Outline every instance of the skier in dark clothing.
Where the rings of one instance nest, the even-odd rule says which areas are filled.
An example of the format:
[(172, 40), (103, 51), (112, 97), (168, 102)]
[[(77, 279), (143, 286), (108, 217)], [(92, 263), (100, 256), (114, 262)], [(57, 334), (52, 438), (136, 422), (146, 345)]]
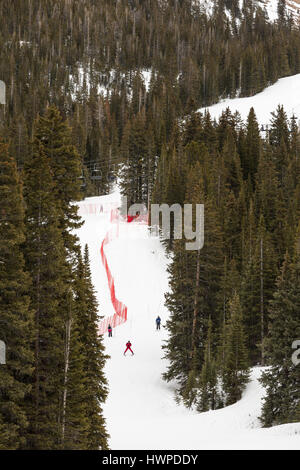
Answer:
[(158, 316), (156, 319), (156, 329), (159, 330), (160, 330), (161, 318)]
[(129, 349), (132, 354), (133, 356), (134, 354), (131, 348), (132, 345), (130, 341), (128, 339), (128, 342), (126, 344), (126, 350), (124, 352), (124, 356)]
[(110, 324), (108, 326), (108, 336), (111, 337), (112, 337), (112, 328)]

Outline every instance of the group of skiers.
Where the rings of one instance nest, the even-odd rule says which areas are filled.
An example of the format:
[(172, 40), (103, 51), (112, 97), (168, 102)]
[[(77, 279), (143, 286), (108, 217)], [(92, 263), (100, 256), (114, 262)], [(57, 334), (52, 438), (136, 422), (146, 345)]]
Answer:
[[(129, 339), (128, 342), (126, 344), (126, 348), (124, 352), (124, 355), (126, 355), (126, 352), (129, 350), (134, 356), (134, 353), (131, 348), (132, 344)], [(161, 320), (162, 319), (158, 316), (156, 319), (156, 330), (160, 330)], [(108, 336), (111, 337), (112, 337), (112, 328), (110, 324), (108, 326)]]

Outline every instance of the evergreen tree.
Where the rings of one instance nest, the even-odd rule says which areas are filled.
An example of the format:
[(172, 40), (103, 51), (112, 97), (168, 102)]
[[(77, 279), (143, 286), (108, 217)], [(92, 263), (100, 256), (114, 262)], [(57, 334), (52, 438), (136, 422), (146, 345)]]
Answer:
[(279, 182), (282, 186), (284, 180), (288, 164), (288, 155), (290, 148), (290, 139), (288, 123), (286, 114), (283, 107), (279, 105), (276, 111), (272, 113), (272, 118), (271, 122), (269, 138), (272, 150), (272, 157), (275, 164), (276, 169)]
[(277, 260), (270, 235), (266, 230), (263, 217), (261, 216), (257, 232), (252, 244), (251, 253), (245, 266), (242, 278), (241, 295), (241, 301), (243, 309), (243, 321), (246, 333), (246, 344), (252, 364), (264, 363), (264, 352), (263, 347), (264, 339), (267, 333), (268, 317), (267, 305), (273, 294), (277, 268)]
[(220, 296), (220, 304), (219, 308), (220, 312), (220, 319), (218, 323), (219, 337), (220, 335), (219, 342), (221, 346), (221, 354), (224, 360), (225, 354), (225, 337), (223, 337), (223, 331), (227, 324), (229, 317), (229, 303), (235, 292), (241, 290), (241, 277), (239, 272), (237, 268), (236, 261), (232, 259), (229, 264), (225, 256), (224, 262), (223, 273), (221, 281), (221, 289), (222, 293)]
[[(256, 218), (259, 219), (260, 215), (263, 215), (266, 228), (270, 233), (274, 233), (279, 230), (282, 234), (282, 226), (278, 226), (285, 219), (284, 209), (282, 206), (281, 194), (278, 190), (279, 185), (279, 181), (269, 146), (267, 147), (267, 151), (262, 153), (259, 163), (258, 170), (256, 177), (256, 189), (254, 197), (254, 205)], [(281, 242), (279, 247), (282, 247)], [(278, 246), (278, 239), (276, 245)]]
[(237, 293), (235, 293), (230, 303), (230, 318), (227, 331), (226, 332), (226, 343), (224, 369), (221, 371), (223, 387), (225, 393), (227, 405), (233, 404), (241, 398), (244, 389), (249, 380), (249, 372), (248, 353), (246, 347), (245, 335), (242, 316), (242, 310), (239, 297)]
[(168, 371), (163, 375), (166, 380), (177, 379), (180, 385), (180, 390), (187, 399), (189, 393), (195, 393), (190, 386), (194, 381), (193, 376), (198, 378), (203, 364), (205, 343), (207, 333), (209, 317), (211, 316), (213, 322), (218, 322), (218, 295), (222, 265), (222, 240), (217, 212), (212, 197), (206, 194), (202, 169), (199, 163), (190, 170), (187, 185), (186, 202), (194, 204), (203, 202), (205, 207), (205, 242), (202, 251), (187, 251), (185, 247), (186, 239), (175, 241), (174, 246), (174, 257), (169, 269), (171, 276), (170, 292), (166, 296), (166, 303), (172, 315), (166, 324), (170, 334), (167, 342), (164, 346), (169, 363)]
[[(87, 424), (86, 435), (87, 442), (86, 449), (95, 450), (104, 450), (108, 448), (108, 435), (106, 429), (105, 420), (103, 416), (102, 406), (106, 399), (108, 392), (106, 379), (104, 375), (104, 367), (107, 357), (104, 352), (104, 348), (102, 337), (98, 335), (97, 327), (99, 322), (98, 309), (98, 305), (91, 279), (88, 247), (86, 244), (84, 252), (84, 261), (79, 258), (77, 273), (77, 279), (75, 285), (75, 297), (79, 337), (81, 342), (83, 361), (82, 363), (85, 380), (84, 392), (85, 416)], [(74, 357), (76, 369), (78, 366)]]
[[(264, 426), (270, 426), (283, 423), (292, 422), (299, 407), (299, 397), (300, 377), (298, 368), (292, 361), (292, 344), (295, 339), (299, 338), (300, 334), (299, 325), (299, 313), (300, 291), (299, 286), (300, 266), (299, 247), (296, 245), (293, 256), (286, 255), (282, 268), (281, 273), (277, 281), (276, 288), (273, 299), (270, 303), (270, 319), (269, 336), (266, 342), (266, 349), (269, 359), (270, 368), (262, 374), (262, 382), (266, 390), (266, 399), (265, 397), (261, 418)], [(296, 240), (298, 244), (299, 231)]]
[(35, 126), (35, 138), (38, 144), (42, 146), (43, 151), (48, 159), (53, 178), (56, 201), (57, 211), (59, 211), (59, 227), (62, 231), (65, 246), (70, 256), (74, 255), (74, 251), (78, 253), (78, 239), (72, 232), (72, 230), (80, 227), (80, 219), (77, 213), (78, 207), (73, 203), (81, 198), (80, 187), (80, 177), (82, 172), (80, 156), (72, 143), (71, 129), (63, 119), (57, 107), (51, 106), (46, 111), (44, 115), (39, 117)]
[(61, 301), (67, 294), (65, 281), (66, 273), (66, 257), (62, 233), (59, 227), (60, 213), (57, 207), (55, 186), (49, 161), (40, 142), (35, 140), (32, 151), (27, 160), (24, 169), (24, 193), (26, 204), (26, 235), (25, 250), (26, 268), (31, 275), (32, 281), (30, 288), (31, 307), (35, 314), (34, 330), (34, 371), (31, 394), (28, 406), (28, 413), (30, 424), (28, 435), (28, 449), (56, 449), (60, 447), (61, 441), (61, 415), (64, 368), (64, 321), (65, 313)]
[(277, 5), (278, 21), (280, 25), (280, 26), (284, 26), (286, 23), (287, 18), (286, 9), (286, 0), (278, 0)]
[(155, 179), (154, 186), (152, 194), (151, 202), (154, 204), (160, 204), (166, 201), (166, 189), (168, 170), (168, 155), (165, 146), (163, 146), (158, 162), (157, 175)]
[(243, 159), (242, 163), (244, 179), (248, 179), (249, 174), (253, 186), (255, 183), (255, 177), (257, 170), (259, 160), (260, 156), (260, 150), (261, 142), (258, 124), (255, 113), (253, 108), (251, 108), (248, 116), (247, 123), (243, 156)]
[(208, 325), (208, 330), (205, 349), (204, 357), (204, 361), (201, 372), (200, 376), (199, 385), (199, 396), (197, 408), (198, 411), (207, 411), (211, 408), (213, 410), (217, 408), (218, 404), (217, 381), (217, 367), (216, 362), (214, 358), (213, 343), (212, 326), (212, 322), (210, 318)]
[(1, 339), (6, 345), (6, 364), (0, 366), (0, 449), (21, 449), (25, 447), (28, 422), (28, 418), (26, 414), (25, 402), (30, 392), (30, 381), (32, 374), (33, 356), (30, 347), (33, 316), (29, 304), (28, 292), (30, 283), (29, 277), (25, 270), (22, 246), (25, 238), (24, 231), (24, 208), (22, 194), (22, 187), (15, 162), (8, 152), (8, 146), (0, 141), (0, 196), (1, 200), (0, 227), (0, 325)]
[(146, 126), (145, 118), (141, 113), (136, 116), (131, 125), (126, 127), (123, 134), (122, 147), (124, 161), (124, 165), (121, 174), (122, 177), (121, 186), (123, 194), (127, 196), (129, 206), (135, 203), (144, 203), (148, 206), (153, 183), (153, 177), (155, 165), (155, 156), (153, 153), (153, 135)]
[(87, 378), (84, 369), (85, 355), (84, 346), (82, 341), (78, 315), (72, 292), (70, 289), (69, 296), (69, 303), (68, 314), (66, 320), (66, 324), (64, 368), (64, 377), (62, 407), (62, 428), (61, 447), (64, 449), (80, 450), (87, 449), (89, 444), (88, 437), (88, 429), (89, 425), (87, 415), (87, 410), (88, 406), (86, 389), (88, 386)]
[(163, 347), (165, 355), (169, 362), (167, 371), (164, 374), (164, 380), (169, 381), (175, 379), (179, 382), (179, 390), (182, 392), (187, 382), (187, 378), (191, 368), (191, 356), (192, 340), (191, 334), (193, 303), (193, 299), (190, 294), (193, 284), (194, 263), (191, 262), (192, 255), (190, 251), (185, 251), (185, 245), (183, 240), (176, 240), (174, 243), (174, 249), (173, 260), (168, 270), (170, 275), (170, 293), (166, 293), (166, 304), (171, 314), (166, 323), (166, 327), (169, 332), (169, 338), (167, 342)]

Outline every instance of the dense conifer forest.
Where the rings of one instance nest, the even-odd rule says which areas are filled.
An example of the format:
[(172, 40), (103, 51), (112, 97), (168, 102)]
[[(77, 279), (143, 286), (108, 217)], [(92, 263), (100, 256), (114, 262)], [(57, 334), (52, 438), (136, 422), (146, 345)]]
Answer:
[[(15, 136), (11, 143), (12, 151), (19, 165), (23, 165), (28, 143), (32, 137), (34, 120), (37, 114), (43, 112), (49, 104), (55, 104), (72, 127), (73, 138), (89, 170), (101, 168), (104, 177), (96, 182), (101, 194), (107, 191), (107, 175), (113, 173), (122, 155), (126, 159), (126, 142), (134, 139), (138, 128), (154, 155), (160, 155), (164, 144), (171, 140), (178, 118), (225, 97), (248, 96), (258, 92), (281, 77), (300, 72), (300, 29), (284, 12), (277, 23), (268, 22), (260, 1), (245, 1), (241, 11), (237, 1), (216, 1), (213, 16), (208, 16), (200, 2), (189, 0), (131, 0), (82, 0), (74, 2), (63, 0), (15, 0), (11, 2), (3, 0), (0, 6), (0, 39), (1, 49), (0, 74), (7, 87), (7, 105), (1, 113), (6, 135)], [(150, 86), (147, 91), (141, 73), (144, 69), (151, 72)], [(231, 11), (231, 20), (225, 13), (225, 7)], [(100, 86), (105, 87), (102, 95), (98, 93)]]
[[(91, 278), (88, 248), (82, 253), (74, 231), (81, 223), (75, 202), (86, 196), (107, 194), (117, 177), (129, 203), (205, 203), (205, 245), (201, 251), (185, 251), (185, 240), (163, 240), (170, 255), (170, 289), (165, 298), (171, 315), (167, 325), (170, 336), (163, 349), (169, 363), (164, 380), (178, 380), (177, 399), (201, 412), (230, 405), (239, 400), (248, 381), (251, 366), (269, 365), (262, 379), (267, 391), (261, 418), (264, 427), (300, 420), (300, 374), (291, 361), (293, 339), (300, 338), (299, 306), (300, 302), (300, 138), (297, 118), (288, 119), (282, 106), (275, 108), (270, 126), (262, 131), (252, 108), (246, 123), (227, 109), (216, 123), (208, 113), (200, 114), (196, 110), (228, 97), (255, 95), (281, 77), (300, 73), (300, 27), (286, 11), (284, 1), (278, 0), (278, 21), (270, 23), (260, 1), (244, 0), (242, 10), (237, 0), (216, 0), (211, 16), (199, 2), (189, 0), (1, 0), (0, 5), (0, 78), (6, 85), (6, 105), (0, 105), (0, 337), (8, 344), (7, 365), (0, 367), (0, 449), (108, 449), (108, 437), (102, 407), (109, 391), (103, 368), (107, 358), (101, 337), (96, 334), (99, 311)], [(145, 70), (150, 76), (149, 84), (145, 79)]]
[(213, 123), (208, 114), (192, 113), (184, 125), (178, 142), (164, 151), (162, 167), (154, 188), (155, 201), (205, 203), (205, 244), (201, 251), (185, 251), (185, 240), (169, 240), (165, 242), (174, 254), (170, 268), (171, 290), (165, 298), (172, 315), (167, 324), (170, 335), (164, 351), (169, 361), (169, 367), (165, 375), (167, 381), (175, 379), (179, 382), (178, 397), (189, 406), (196, 404), (199, 410), (215, 409), (234, 402), (240, 398), (251, 366), (271, 364), (275, 366), (263, 377), (271, 392), (265, 403), (263, 422), (267, 425), (291, 421), (299, 402), (299, 373), (291, 360), (291, 346), (299, 331), (297, 267), (299, 263), (300, 198), (299, 131), (294, 119), (288, 120), (283, 108), (279, 106), (274, 112), (270, 127), (262, 137), (253, 108), (246, 123), (241, 122), (239, 115), (232, 115), (227, 108), (217, 123)]

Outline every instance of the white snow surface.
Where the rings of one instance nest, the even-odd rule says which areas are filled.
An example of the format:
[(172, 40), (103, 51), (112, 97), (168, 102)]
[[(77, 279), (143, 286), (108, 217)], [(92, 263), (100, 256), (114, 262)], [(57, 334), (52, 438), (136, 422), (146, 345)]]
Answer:
[[(276, 21), (278, 17), (277, 7), (278, 3), (278, 0), (260, 0), (258, 3), (261, 7), (266, 9), (270, 21)], [(286, 8), (287, 14), (290, 14), (296, 18), (299, 17), (300, 11), (300, 4), (299, 0), (287, 0), (286, 3)]]
[[(256, 0), (256, 6), (266, 10), (270, 22), (273, 22), (277, 20), (278, 16), (277, 8), (278, 0)], [(300, 15), (300, 0), (286, 0), (286, 8), (287, 14), (291, 14), (297, 19)], [(209, 16), (213, 13), (215, 5), (215, 0), (193, 0), (193, 4), (200, 6)], [(232, 19), (231, 15), (230, 10), (225, 8), (225, 14), (230, 21)], [(243, 6), (243, 0), (239, 0), (239, 6), (241, 13)]]
[(145, 86), (147, 92), (149, 91), (151, 78), (152, 71), (148, 69), (143, 69), (142, 68), (141, 73)]
[(283, 105), (288, 117), (291, 118), (294, 114), (299, 121), (300, 115), (300, 74), (291, 76), (279, 79), (276, 83), (257, 94), (251, 97), (236, 98), (223, 100), (218, 103), (206, 108), (201, 108), (197, 111), (204, 112), (208, 110), (212, 118), (217, 120), (225, 109), (229, 107), (232, 113), (239, 112), (243, 120), (246, 120), (252, 106), (254, 109), (259, 123), (265, 125), (270, 124), (271, 112), (276, 111), (277, 105)]
[[(104, 413), (110, 438), (110, 448), (114, 450), (153, 449), (163, 450), (222, 449), (300, 449), (300, 424), (288, 424), (268, 429), (260, 428), (259, 419), (263, 390), (258, 381), (261, 372), (261, 368), (253, 368), (251, 376), (251, 380), (242, 398), (238, 403), (223, 409), (200, 414), (174, 402), (175, 384), (167, 384), (162, 379), (162, 373), (166, 370), (167, 362), (163, 358), (162, 343), (167, 337), (166, 328), (156, 332), (155, 319), (159, 313), (164, 326), (169, 314), (164, 304), (164, 293), (168, 290), (167, 259), (163, 248), (158, 238), (150, 236), (146, 226), (135, 223), (127, 224), (123, 221), (120, 225), (120, 237), (105, 247), (110, 268), (115, 279), (117, 297), (128, 306), (128, 322), (114, 329), (112, 338), (105, 337), (106, 352), (110, 355), (105, 371), (109, 382), (109, 395), (104, 408)], [(80, 211), (85, 222), (82, 228), (77, 231), (83, 248), (86, 243), (89, 247), (93, 282), (97, 293), (100, 314), (106, 316), (113, 314), (105, 272), (101, 262), (100, 245), (106, 233), (112, 226), (109, 220), (110, 209), (120, 204), (120, 195), (115, 192), (107, 196), (89, 198), (79, 203)], [(125, 344), (130, 339), (135, 356), (123, 355)], [(89, 207), (95, 207), (95, 214), (87, 214)], [(101, 204), (104, 209), (102, 214), (98, 209)]]

